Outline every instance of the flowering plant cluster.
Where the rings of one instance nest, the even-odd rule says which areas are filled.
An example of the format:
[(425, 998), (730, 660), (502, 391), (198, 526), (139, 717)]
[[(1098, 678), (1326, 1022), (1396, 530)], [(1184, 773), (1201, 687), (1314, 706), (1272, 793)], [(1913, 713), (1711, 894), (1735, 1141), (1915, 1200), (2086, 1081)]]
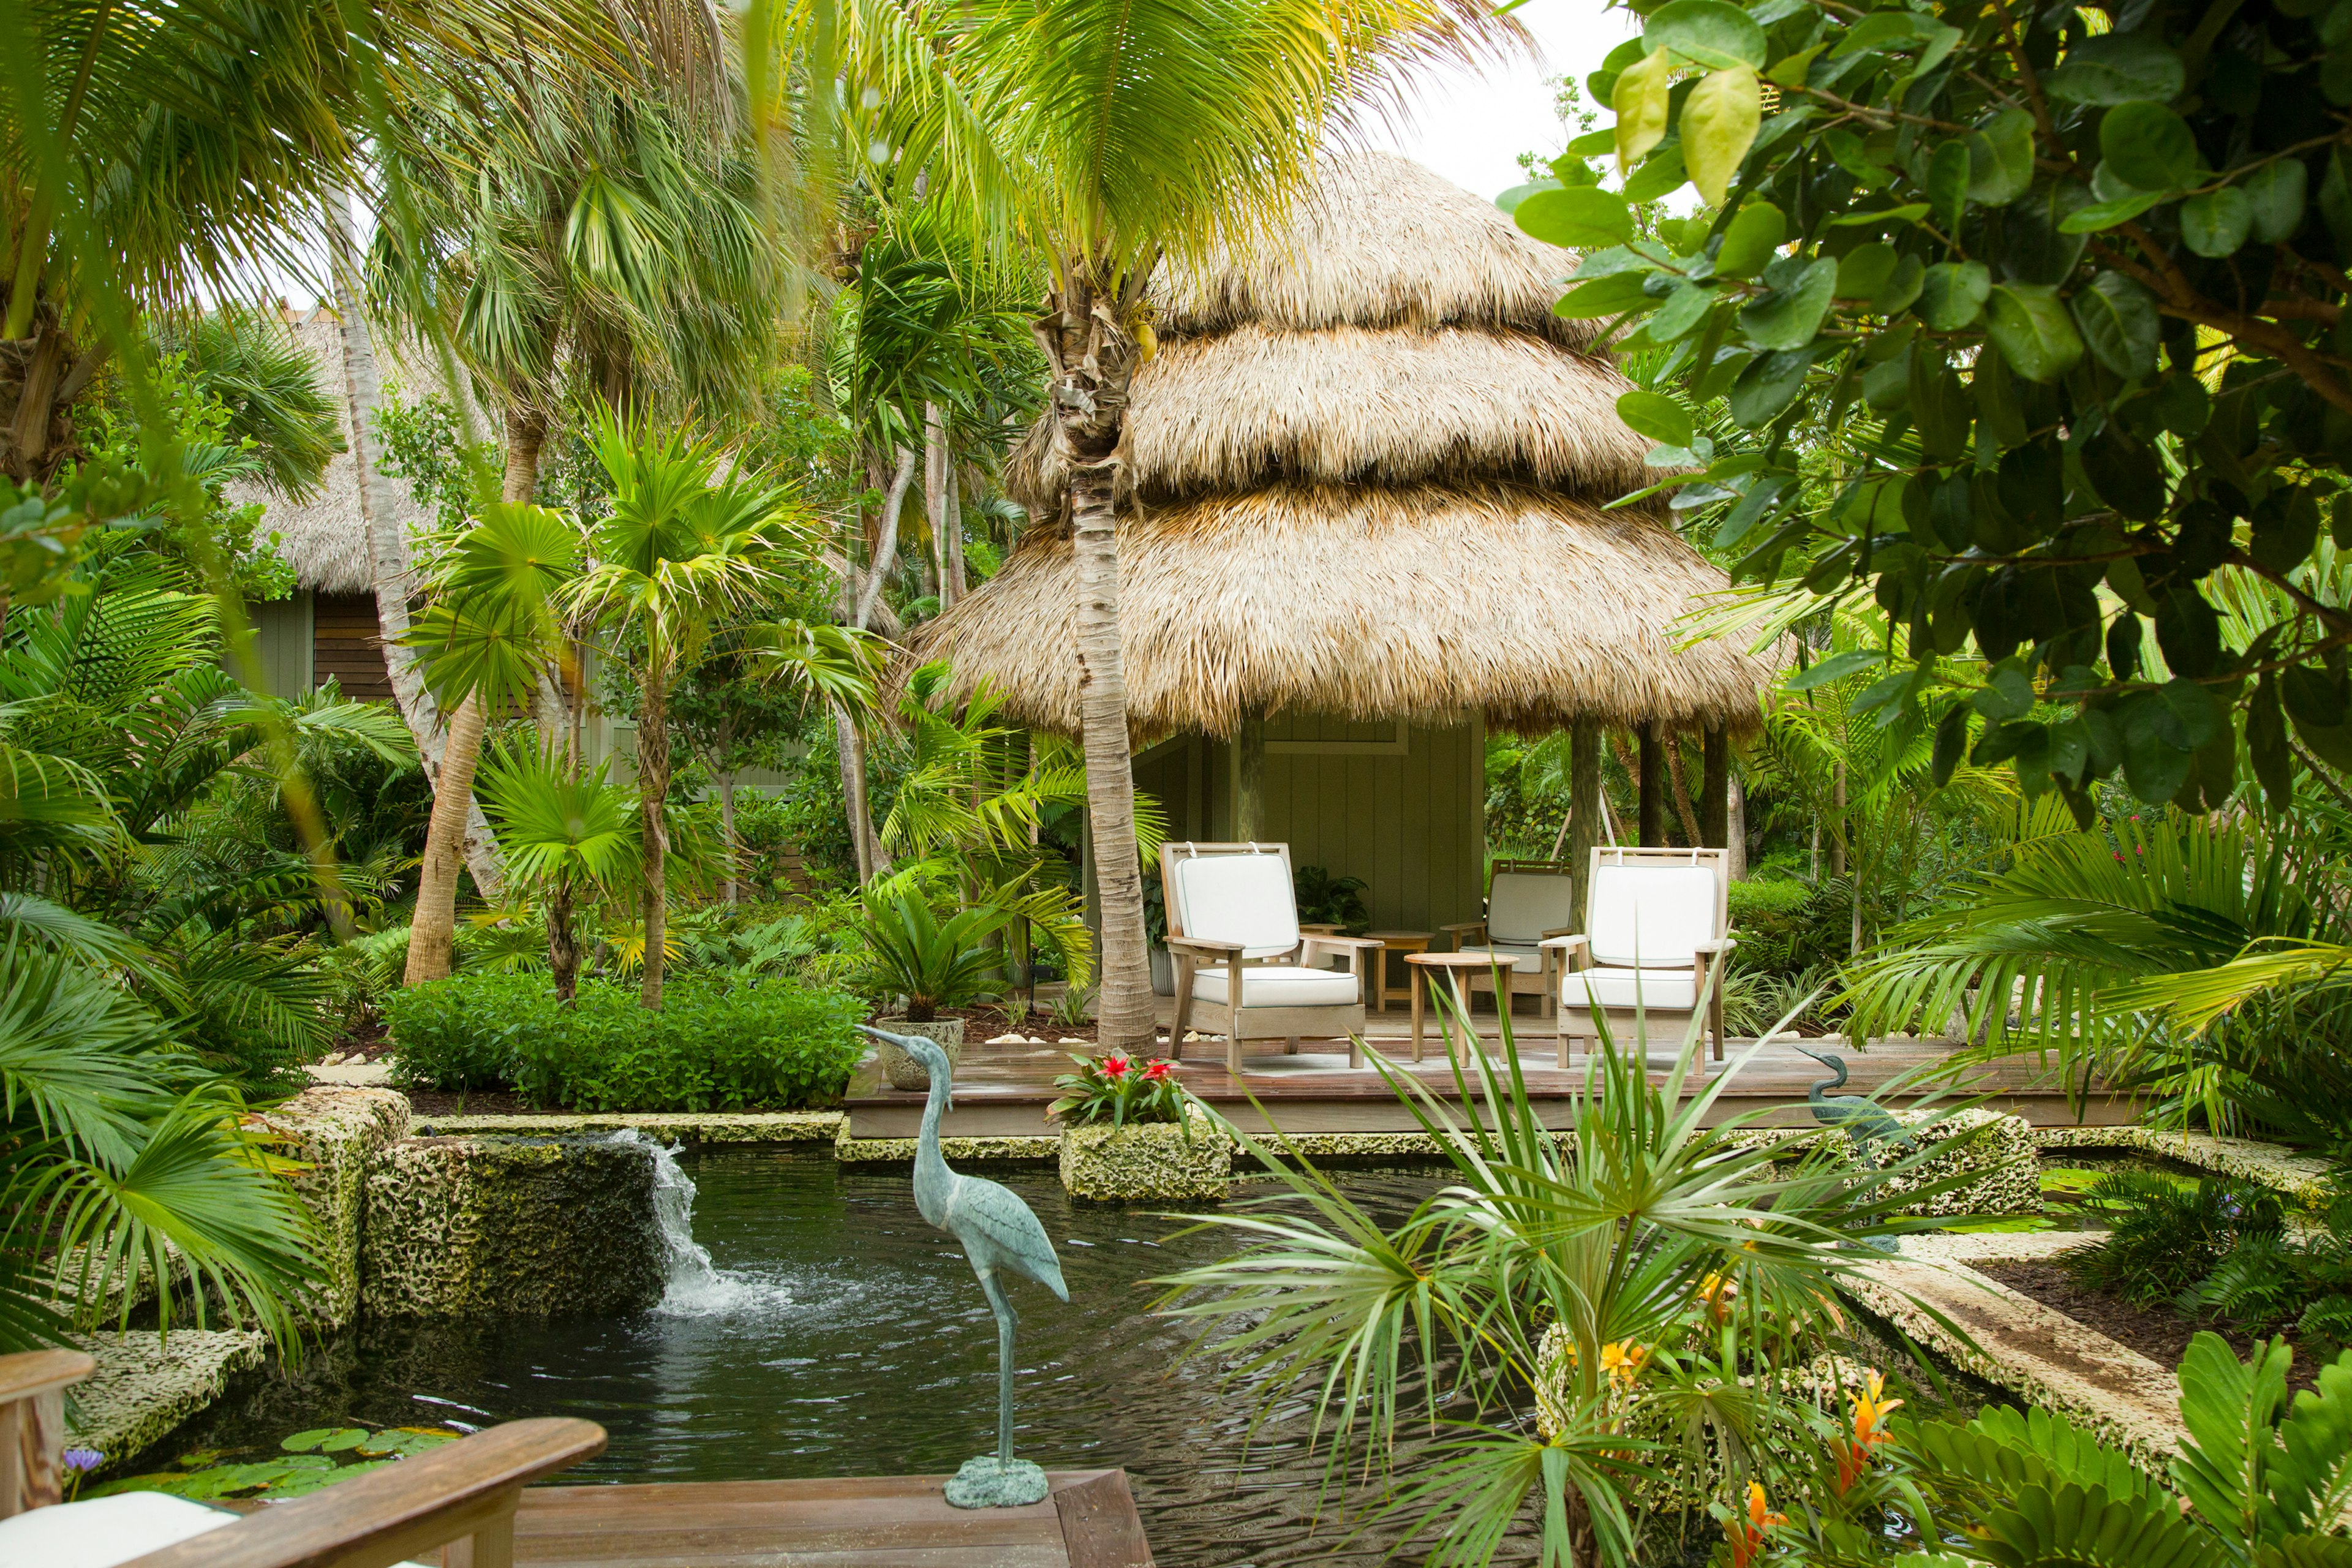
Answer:
[(1130, 1123), (1177, 1123), (1188, 1129), (1183, 1111), (1189, 1098), (1169, 1060), (1159, 1058), (1137, 1059), (1113, 1050), (1096, 1057), (1071, 1055), (1078, 1071), (1056, 1077), (1054, 1087), (1065, 1092), (1047, 1108), (1049, 1116), (1090, 1123), (1108, 1119), (1115, 1128)]

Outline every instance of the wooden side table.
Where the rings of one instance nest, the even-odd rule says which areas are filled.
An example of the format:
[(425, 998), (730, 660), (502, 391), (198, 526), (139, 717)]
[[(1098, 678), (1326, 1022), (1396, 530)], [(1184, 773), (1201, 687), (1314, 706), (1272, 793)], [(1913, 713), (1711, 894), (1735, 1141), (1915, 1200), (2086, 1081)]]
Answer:
[[(1433, 982), (1440, 973), (1449, 977), (1458, 1009), (1465, 1022), (1471, 1018), (1467, 979), (1473, 972), (1488, 972), (1496, 962), (1490, 953), (1435, 952), (1409, 953), (1405, 959), (1409, 973), (1413, 971), (1412, 991), (1412, 1041), (1413, 1060), (1422, 1060), (1423, 1047), (1424, 982)], [(1482, 1051), (1485, 1044), (1471, 1024), (1472, 1036)], [(1451, 1037), (1449, 1034), (1449, 1058), (1451, 1055)]]
[(1383, 949), (1373, 955), (1374, 972), (1369, 998), (1375, 1011), (1384, 1013), (1391, 1001), (1408, 1001), (1415, 994), (1412, 971), (1406, 973), (1406, 984), (1390, 985), (1386, 955), (1391, 953), (1402, 955), (1426, 952), (1434, 938), (1434, 932), (1405, 931), (1378, 931), (1367, 933), (1370, 938), (1383, 942)]

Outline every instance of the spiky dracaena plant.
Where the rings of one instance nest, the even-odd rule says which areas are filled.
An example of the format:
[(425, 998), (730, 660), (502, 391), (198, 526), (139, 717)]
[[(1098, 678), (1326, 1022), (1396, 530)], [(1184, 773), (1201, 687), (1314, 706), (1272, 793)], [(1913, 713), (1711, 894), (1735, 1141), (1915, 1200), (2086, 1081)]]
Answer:
[[(1282, 1140), (1233, 1133), (1285, 1190), (1279, 1198), (1202, 1220), (1250, 1243), (1234, 1258), (1172, 1276), (1170, 1311), (1204, 1325), (1201, 1349), (1254, 1384), (1261, 1414), (1304, 1405), (1330, 1452), (1330, 1477), (1355, 1472), (1371, 1481), (1373, 1516), (1428, 1542), (1435, 1564), (1485, 1564), (1529, 1515), (1540, 1521), (1539, 1563), (1580, 1568), (1632, 1561), (1634, 1534), (1626, 1498), (1667, 1462), (1713, 1451), (1725, 1490), (1740, 1498), (1759, 1447), (1792, 1433), (1803, 1415), (1776, 1393), (1788, 1370), (1818, 1353), (1839, 1313), (1838, 1283), (1874, 1254), (1840, 1244), (1933, 1225), (1895, 1212), (1952, 1182), (1893, 1186), (1961, 1141), (1928, 1138), (1882, 1170), (1856, 1172), (1825, 1139), (1797, 1158), (1742, 1131), (1756, 1113), (1723, 1114), (1722, 1098), (1757, 1048), (1704, 1082), (1697, 1025), (1655, 1083), (1641, 1039), (1622, 1051), (1606, 1031), (1566, 1110), (1570, 1132), (1553, 1132), (1528, 1095), (1506, 1015), (1498, 1067), (1450, 1005), (1444, 1015), (1475, 1075), (1455, 1067), (1459, 1115), (1409, 1070), (1366, 1052), (1448, 1161), (1451, 1180), (1399, 1224), (1371, 1215)], [(1449, 1436), (1402, 1476), (1388, 1468), (1401, 1424), (1416, 1419)]]

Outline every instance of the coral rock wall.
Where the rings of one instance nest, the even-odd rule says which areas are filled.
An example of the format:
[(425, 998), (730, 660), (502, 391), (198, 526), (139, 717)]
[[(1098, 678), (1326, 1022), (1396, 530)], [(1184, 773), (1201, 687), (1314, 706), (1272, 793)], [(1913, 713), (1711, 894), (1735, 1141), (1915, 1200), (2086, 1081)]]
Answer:
[(662, 1247), (653, 1204), (653, 1154), (646, 1145), (583, 1139), (484, 1137), (413, 1138), (391, 1144), (370, 1163), (365, 1180), (365, 1218), (360, 1270), (362, 1309), (371, 1316), (397, 1317), (599, 1314), (644, 1309), (658, 1301), (663, 1289)]
[(410, 1105), (404, 1096), (388, 1089), (356, 1088), (315, 1088), (296, 1096), (268, 1113), (253, 1117), (247, 1125), (266, 1138), (275, 1153), (295, 1163), (289, 1181), (309, 1209), (319, 1228), (319, 1257), (328, 1277), (322, 1286), (306, 1294), (304, 1305), (314, 1325), (331, 1328), (348, 1324), (357, 1313), (361, 1296), (360, 1269), (365, 1174), (370, 1161), (410, 1132)]
[(1223, 1130), (1204, 1114), (1192, 1110), (1189, 1143), (1185, 1129), (1174, 1123), (1131, 1125), (1115, 1131), (1107, 1124), (1075, 1125), (1063, 1131), (1059, 1157), (1059, 1174), (1066, 1190), (1074, 1196), (1100, 1201), (1172, 1201), (1223, 1198), (1231, 1173), (1233, 1146)]

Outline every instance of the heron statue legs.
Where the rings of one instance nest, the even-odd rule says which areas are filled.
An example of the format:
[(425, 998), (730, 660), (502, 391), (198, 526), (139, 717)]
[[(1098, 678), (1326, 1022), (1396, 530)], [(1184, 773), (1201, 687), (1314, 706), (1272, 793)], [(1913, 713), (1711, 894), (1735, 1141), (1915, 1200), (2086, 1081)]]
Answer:
[(1008, 1465), (1013, 1461), (1013, 1415), (1015, 1360), (1013, 1348), (1018, 1316), (1003, 1287), (991, 1270), (980, 1276), (981, 1283), (998, 1321), (1000, 1347), (999, 1440), (998, 1456), (999, 1463)]

